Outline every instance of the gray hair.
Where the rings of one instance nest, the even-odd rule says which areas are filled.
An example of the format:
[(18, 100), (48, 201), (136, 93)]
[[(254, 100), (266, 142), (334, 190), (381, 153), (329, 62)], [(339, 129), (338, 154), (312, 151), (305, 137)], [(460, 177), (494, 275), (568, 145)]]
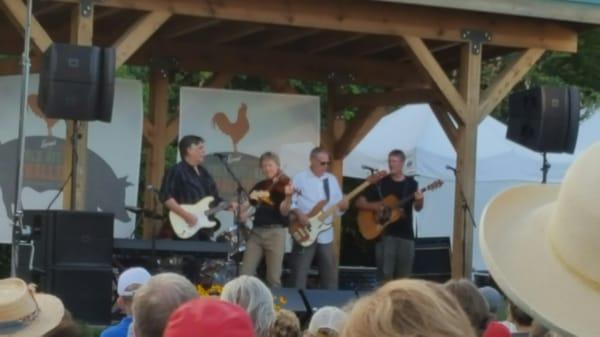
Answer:
[(143, 286), (135, 292), (133, 303), (134, 330), (136, 337), (161, 337), (170, 315), (174, 311), (182, 304), (199, 296), (193, 284), (183, 276), (173, 273), (163, 273), (154, 276)]
[(225, 285), (221, 294), (221, 299), (228, 302), (236, 304), (243, 308), (251, 317), (257, 337), (267, 337), (271, 326), (274, 322), (276, 318), (272, 294), (265, 284), (256, 277), (243, 275), (229, 282)]

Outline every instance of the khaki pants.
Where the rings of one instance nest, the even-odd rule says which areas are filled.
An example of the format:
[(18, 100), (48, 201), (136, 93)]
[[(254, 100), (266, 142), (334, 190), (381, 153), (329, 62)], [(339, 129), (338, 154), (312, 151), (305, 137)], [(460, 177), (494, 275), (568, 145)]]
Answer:
[(389, 236), (384, 236), (376, 243), (375, 250), (377, 271), (379, 282), (384, 283), (391, 280), (410, 277), (413, 267), (415, 252), (415, 242), (412, 240)]
[(285, 248), (285, 242), (286, 228), (266, 228), (256, 227), (251, 231), (250, 236), (246, 243), (246, 249), (244, 253), (241, 270), (241, 274), (246, 275), (256, 275), (256, 270), (264, 255), (266, 262), (266, 280), (268, 285), (273, 288), (277, 288), (281, 287), (281, 278)]
[(300, 289), (306, 289), (308, 275), (313, 261), (316, 255), (318, 264), (320, 282), (320, 289), (336, 290), (338, 287), (338, 272), (333, 243), (321, 244), (316, 242), (307, 247), (303, 247), (295, 243), (292, 251), (293, 257), (292, 280), (293, 284), (292, 286)]

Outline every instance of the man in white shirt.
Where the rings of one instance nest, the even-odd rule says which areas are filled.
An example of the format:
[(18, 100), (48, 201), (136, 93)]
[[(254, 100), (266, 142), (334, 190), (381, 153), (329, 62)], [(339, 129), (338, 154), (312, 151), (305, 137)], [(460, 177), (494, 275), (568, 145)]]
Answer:
[[(299, 192), (295, 194), (292, 203), (293, 212), (301, 222), (307, 222), (307, 215), (316, 204), (323, 200), (328, 201), (323, 210), (337, 204), (339, 216), (348, 208), (348, 202), (343, 199), (343, 195), (336, 177), (327, 171), (330, 164), (330, 155), (325, 149), (318, 147), (310, 152), (310, 165), (309, 169), (301, 172), (294, 176), (293, 184)], [(334, 231), (332, 227), (318, 234), (316, 242), (307, 247), (302, 247), (295, 242), (293, 250), (292, 278), (293, 286), (302, 289), (306, 289), (307, 277), (313, 260), (316, 254), (318, 261), (321, 288), (330, 289), (336, 289), (338, 282), (337, 266), (333, 246)], [(331, 217), (325, 221), (331, 223), (335, 220)]]

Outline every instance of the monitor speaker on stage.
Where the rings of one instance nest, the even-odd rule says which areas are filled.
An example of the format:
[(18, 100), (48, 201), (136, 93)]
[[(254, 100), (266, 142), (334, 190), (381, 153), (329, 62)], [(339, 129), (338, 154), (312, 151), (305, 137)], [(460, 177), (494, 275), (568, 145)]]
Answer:
[(114, 96), (114, 86), (116, 57), (114, 48), (103, 48), (92, 46), (81, 46), (66, 44), (53, 44), (44, 54), (42, 68), (40, 74), (38, 97), (38, 103), (46, 116), (50, 118), (89, 121), (97, 120), (107, 122), (111, 122)]
[(573, 153), (576, 143), (579, 125), (580, 108), (580, 95), (578, 89), (573, 87), (539, 87), (514, 93), (509, 97), (509, 119), (506, 138), (537, 152), (565, 153)]

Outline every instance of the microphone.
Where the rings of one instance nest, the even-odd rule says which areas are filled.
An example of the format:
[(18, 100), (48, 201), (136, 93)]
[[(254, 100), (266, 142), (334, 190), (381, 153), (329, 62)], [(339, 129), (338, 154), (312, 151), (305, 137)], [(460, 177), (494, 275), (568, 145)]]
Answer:
[(456, 169), (453, 167), (449, 165), (447, 165), (446, 164), (445, 169), (450, 170), (454, 172), (455, 175), (456, 173)]
[(378, 169), (376, 169), (370, 166), (366, 165), (361, 165), (361, 168), (364, 170), (368, 170), (372, 172), (378, 171)]

